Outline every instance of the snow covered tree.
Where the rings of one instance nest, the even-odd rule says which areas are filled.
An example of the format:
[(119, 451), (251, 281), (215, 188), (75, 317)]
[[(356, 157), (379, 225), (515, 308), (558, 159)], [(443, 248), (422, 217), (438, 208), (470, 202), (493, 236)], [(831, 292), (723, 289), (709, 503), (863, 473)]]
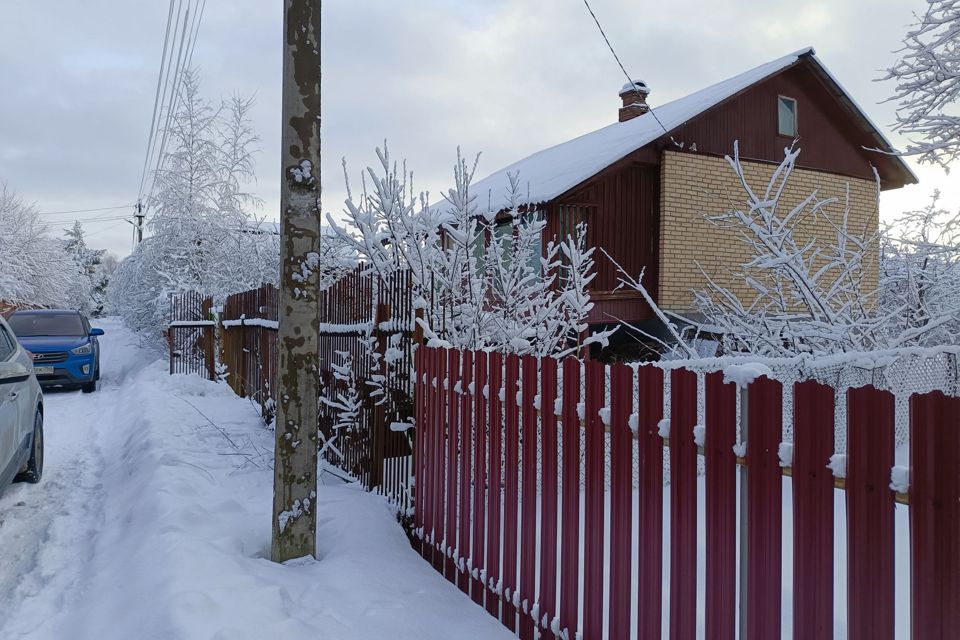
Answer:
[[(589, 342), (579, 343), (591, 305), (587, 291), (593, 268), (592, 250), (585, 249), (585, 228), (575, 237), (543, 244), (544, 219), (521, 204), (519, 176), (512, 177), (512, 205), (504, 211), (481, 211), (471, 187), (476, 162), (469, 164), (459, 151), (454, 169), (454, 185), (444, 196), (444, 202), (431, 206), (427, 195), (414, 193), (411, 172), (392, 163), (388, 151), (378, 149), (379, 170), (368, 168), (363, 177), (363, 191), (356, 200), (349, 186), (343, 223), (327, 216), (333, 235), (366, 266), (367, 273), (383, 278), (398, 270), (410, 270), (415, 308), (423, 310), (422, 326), (429, 341), (467, 349), (494, 349), (513, 353), (565, 354)], [(592, 339), (602, 342), (609, 333)]]
[(275, 225), (258, 220), (255, 215), (262, 202), (244, 188), (254, 179), (254, 158), (259, 140), (249, 119), (253, 99), (236, 97), (216, 105), (201, 97), (198, 75), (193, 71), (187, 72), (179, 89), (179, 99), (168, 130), (169, 148), (156, 175), (156, 189), (150, 200), (152, 215), (147, 224), (149, 236), (118, 268), (110, 288), (110, 304), (131, 325), (158, 337), (165, 327), (170, 294), (194, 290), (221, 303), (228, 295), (258, 287), (263, 283), (278, 284), (280, 239)]
[[(785, 159), (760, 191), (747, 182), (736, 144), (734, 158), (727, 158), (745, 193), (744, 206), (706, 217), (717, 226), (735, 231), (738, 238), (748, 246), (749, 257), (732, 275), (749, 286), (750, 296), (735, 293), (701, 269), (706, 286), (695, 294), (695, 306), (702, 319), (686, 318), (659, 310), (640, 280), (622, 272), (621, 283), (643, 293), (674, 340), (661, 346), (679, 356), (697, 357), (696, 339), (703, 334), (717, 336), (726, 352), (772, 357), (866, 351), (938, 344), (946, 337), (945, 327), (956, 323), (960, 309), (950, 283), (956, 276), (955, 263), (931, 241), (935, 221), (941, 216), (934, 206), (906, 220), (918, 226), (918, 241), (888, 239), (878, 288), (865, 279), (867, 265), (880, 253), (879, 237), (866, 236), (848, 227), (849, 204), (835, 199), (820, 199), (815, 192), (794, 206), (781, 206), (784, 193), (801, 150), (788, 148)], [(803, 240), (797, 230), (802, 219), (817, 215), (831, 221), (835, 232), (834, 239)], [(904, 247), (922, 248), (920, 254)]]
[(899, 102), (896, 127), (904, 134), (915, 137), (905, 152), (910, 155), (917, 155), (921, 161), (935, 163), (947, 168), (949, 163), (960, 157), (960, 112), (956, 107), (960, 93), (960, 55), (956, 44), (960, 41), (960, 0), (927, 0), (927, 9), (911, 27), (904, 38), (898, 61), (887, 70), (882, 80), (894, 80), (897, 84), (892, 100)]
[(91, 249), (87, 246), (82, 225), (78, 220), (73, 226), (65, 232), (64, 249), (72, 258), (80, 275), (80, 280), (84, 286), (76, 294), (76, 308), (88, 314), (102, 310), (102, 300), (97, 299), (97, 290), (100, 284), (98, 273), (98, 269), (106, 250), (97, 250)]
[(954, 214), (939, 205), (940, 192), (934, 192), (928, 205), (919, 210), (906, 212), (886, 228), (884, 235), (881, 268), (880, 308), (904, 309), (905, 313), (891, 318), (893, 325), (890, 333), (908, 336), (916, 334), (919, 346), (929, 346), (955, 343), (960, 329), (960, 243), (956, 228), (950, 224)]
[(71, 255), (65, 251), (62, 242), (50, 236), (35, 207), (26, 203), (4, 183), (0, 181), (0, 303), (18, 307), (55, 307), (78, 308), (78, 304), (89, 291), (87, 284)]

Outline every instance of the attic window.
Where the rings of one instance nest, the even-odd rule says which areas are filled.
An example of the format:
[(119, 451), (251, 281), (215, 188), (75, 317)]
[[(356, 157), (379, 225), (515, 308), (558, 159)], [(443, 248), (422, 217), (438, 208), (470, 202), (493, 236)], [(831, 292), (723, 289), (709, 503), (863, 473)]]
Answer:
[(795, 99), (783, 96), (778, 96), (778, 135), (794, 137), (797, 135), (797, 103)]

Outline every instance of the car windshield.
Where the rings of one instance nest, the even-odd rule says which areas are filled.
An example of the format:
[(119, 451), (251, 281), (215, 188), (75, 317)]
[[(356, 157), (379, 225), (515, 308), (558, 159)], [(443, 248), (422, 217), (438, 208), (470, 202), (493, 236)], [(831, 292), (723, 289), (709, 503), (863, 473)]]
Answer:
[(87, 335), (79, 314), (45, 314), (15, 313), (9, 318), (8, 322), (17, 337), (55, 336), (82, 336)]

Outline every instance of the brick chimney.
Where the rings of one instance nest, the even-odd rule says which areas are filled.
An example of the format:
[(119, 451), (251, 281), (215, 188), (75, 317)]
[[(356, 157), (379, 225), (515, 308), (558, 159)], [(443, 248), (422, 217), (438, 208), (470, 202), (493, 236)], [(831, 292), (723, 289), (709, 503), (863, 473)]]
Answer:
[(650, 91), (644, 81), (636, 80), (631, 83), (625, 84), (619, 92), (623, 104), (619, 111), (619, 121), (622, 122), (629, 120), (647, 113), (650, 109), (646, 102), (646, 98)]

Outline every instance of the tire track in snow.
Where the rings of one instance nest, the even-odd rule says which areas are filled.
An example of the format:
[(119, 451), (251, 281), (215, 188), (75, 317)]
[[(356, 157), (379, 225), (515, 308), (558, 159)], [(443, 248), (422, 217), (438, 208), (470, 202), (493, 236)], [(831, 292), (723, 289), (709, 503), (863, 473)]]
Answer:
[(46, 450), (44, 475), (39, 485), (16, 485), (7, 489), (0, 498), (0, 598), (0, 637), (53, 638), (51, 628), (58, 614), (84, 592), (89, 577), (86, 565), (93, 555), (97, 536), (104, 519), (103, 471), (122, 434), (117, 434), (115, 414), (124, 392), (123, 383), (131, 369), (139, 369), (147, 353), (135, 348), (130, 334), (116, 323), (104, 322), (108, 332), (101, 340), (103, 377), (100, 390), (93, 394), (74, 392), (52, 392), (45, 394), (45, 422)]

